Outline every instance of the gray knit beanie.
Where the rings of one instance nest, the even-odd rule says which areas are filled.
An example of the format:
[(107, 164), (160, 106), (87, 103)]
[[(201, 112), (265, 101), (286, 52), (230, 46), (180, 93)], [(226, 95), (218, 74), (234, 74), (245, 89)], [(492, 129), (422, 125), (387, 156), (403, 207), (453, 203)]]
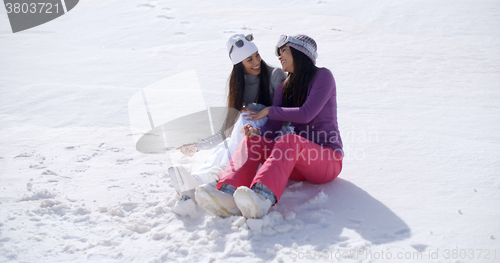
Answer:
[(278, 57), (279, 53), (279, 49), (287, 44), (289, 46), (303, 53), (311, 59), (314, 64), (316, 64), (316, 60), (318, 56), (317, 51), (317, 45), (315, 41), (310, 37), (306, 35), (301, 34), (294, 36), (282, 35), (279, 40), (276, 46), (276, 52), (275, 52)]

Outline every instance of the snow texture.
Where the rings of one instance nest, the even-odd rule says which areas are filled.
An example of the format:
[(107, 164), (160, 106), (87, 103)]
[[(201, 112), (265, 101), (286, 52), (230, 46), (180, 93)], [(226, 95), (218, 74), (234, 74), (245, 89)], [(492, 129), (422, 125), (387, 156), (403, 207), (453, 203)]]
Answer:
[[(4, 7), (0, 8), (0, 242), (0, 262), (389, 262), (379, 256), (391, 254), (394, 262), (498, 262), (500, 255), (498, 239), (500, 235), (500, 161), (500, 3), (494, 0), (411, 0), (393, 1), (385, 0), (257, 1), (85, 0), (64, 16), (34, 28), (12, 34)], [(261, 55), (269, 65), (279, 66), (273, 49), (280, 34), (308, 34), (318, 42), (318, 66), (330, 69), (336, 78), (339, 124), (346, 154), (340, 178), (323, 185), (291, 181), (280, 200), (262, 219), (246, 219), (242, 217), (214, 218), (190, 201), (180, 203), (166, 171), (170, 164), (181, 164), (194, 171), (211, 153), (203, 150), (190, 159), (177, 152), (169, 154), (145, 154), (137, 151), (129, 120), (128, 104), (133, 96), (149, 85), (165, 78), (195, 70), (201, 97), (207, 107), (224, 106), (231, 66), (224, 41), (233, 33), (253, 33)], [(162, 118), (168, 118), (194, 106), (179, 99)], [(354, 252), (360, 256), (338, 260), (333, 257)], [(490, 251), (488, 260), (479, 250)], [(398, 255), (416, 257), (396, 259)]]

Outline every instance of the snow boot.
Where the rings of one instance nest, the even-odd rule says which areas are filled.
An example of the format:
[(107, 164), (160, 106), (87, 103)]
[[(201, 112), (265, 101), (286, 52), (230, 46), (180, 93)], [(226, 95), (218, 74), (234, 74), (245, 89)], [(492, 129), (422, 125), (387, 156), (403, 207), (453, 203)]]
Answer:
[(266, 198), (262, 195), (257, 193), (251, 189), (245, 186), (239, 186), (234, 193), (234, 200), (238, 208), (241, 212), (244, 217), (249, 218), (260, 218), (267, 214), (272, 204), (270, 200)]
[(173, 184), (176, 191), (181, 197), (181, 200), (194, 199), (194, 195), (195, 189), (200, 185), (197, 179), (187, 171), (184, 167), (180, 166), (174, 166), (167, 169), (170, 176), (172, 184)]
[(213, 215), (223, 217), (229, 217), (235, 215), (242, 215), (235, 203), (233, 196), (227, 193), (217, 190), (213, 184), (206, 184), (200, 186), (196, 189), (195, 196), (196, 201), (204, 210)]

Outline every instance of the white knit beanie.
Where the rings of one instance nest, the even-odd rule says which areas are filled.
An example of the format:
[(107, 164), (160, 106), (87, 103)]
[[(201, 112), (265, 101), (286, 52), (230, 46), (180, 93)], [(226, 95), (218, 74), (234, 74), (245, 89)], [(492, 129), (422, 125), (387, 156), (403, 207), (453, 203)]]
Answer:
[[(234, 65), (235, 65), (247, 58), (254, 53), (258, 51), (258, 49), (256, 45), (251, 41), (247, 40), (245, 35), (243, 34), (235, 34), (228, 38), (227, 43), (227, 47), (229, 56), (233, 64)], [(243, 46), (239, 47), (236, 46), (235, 43), (240, 40), (244, 41), (243, 42)], [(252, 38), (253, 40), (253, 35)]]

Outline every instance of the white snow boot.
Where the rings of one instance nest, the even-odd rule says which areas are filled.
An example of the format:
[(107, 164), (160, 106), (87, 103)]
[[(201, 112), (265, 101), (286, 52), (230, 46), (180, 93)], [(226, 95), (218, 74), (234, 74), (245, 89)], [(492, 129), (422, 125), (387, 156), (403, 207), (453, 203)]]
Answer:
[(267, 214), (269, 210), (273, 203), (268, 199), (249, 188), (244, 186), (238, 187), (234, 193), (234, 201), (244, 217), (249, 218), (260, 218)]
[(194, 194), (195, 190), (199, 185), (199, 183), (197, 179), (187, 171), (184, 167), (180, 166), (174, 166), (167, 169), (170, 176), (172, 184), (173, 184), (176, 191), (181, 197), (181, 200), (192, 199), (194, 198)]
[(223, 217), (229, 217), (235, 215), (242, 215), (235, 203), (233, 196), (227, 193), (217, 190), (213, 184), (206, 184), (200, 186), (196, 189), (195, 196), (196, 201), (204, 210), (213, 215)]

